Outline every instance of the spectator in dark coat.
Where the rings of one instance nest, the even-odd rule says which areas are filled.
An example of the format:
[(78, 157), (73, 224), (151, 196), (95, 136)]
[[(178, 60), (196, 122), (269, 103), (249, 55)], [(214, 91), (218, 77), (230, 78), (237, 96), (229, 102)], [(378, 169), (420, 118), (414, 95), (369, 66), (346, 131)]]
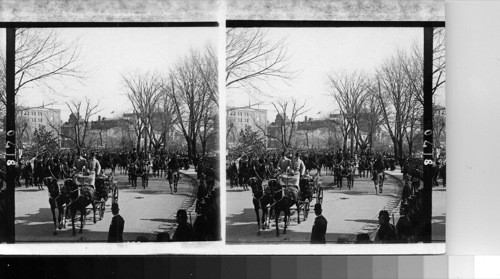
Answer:
[(311, 244), (324, 244), (326, 243), (326, 239), (327, 221), (322, 215), (322, 209), (321, 204), (315, 204), (314, 210), (317, 217), (316, 217), (312, 230), (310, 241)]
[(377, 232), (376, 238), (376, 242), (379, 243), (394, 243), (396, 240), (396, 234), (395, 227), (391, 224), (389, 223), (390, 219), (388, 211), (384, 210), (381, 210), (378, 217), (380, 226)]
[(119, 214), (119, 208), (118, 203), (113, 203), (111, 208), (113, 216), (110, 226), (108, 236), (108, 242), (114, 243), (119, 242), (123, 242), (123, 237), (124, 225), (125, 221), (124, 220)]
[(194, 240), (194, 233), (192, 225), (187, 222), (187, 214), (186, 210), (180, 209), (177, 212), (177, 220), (178, 226), (173, 236), (173, 241), (190, 241)]

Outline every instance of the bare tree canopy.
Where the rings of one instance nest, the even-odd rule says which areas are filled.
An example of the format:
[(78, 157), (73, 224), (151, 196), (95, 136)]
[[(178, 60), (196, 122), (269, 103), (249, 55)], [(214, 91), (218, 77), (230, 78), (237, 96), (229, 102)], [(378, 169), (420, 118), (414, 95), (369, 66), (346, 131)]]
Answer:
[(309, 111), (306, 106), (306, 100), (302, 104), (292, 97), (290, 101), (281, 101), (273, 102), (272, 104), (277, 114), (276, 121), (267, 127), (261, 127), (257, 125), (258, 129), (262, 131), (265, 136), (271, 139), (273, 139), (279, 142), (283, 149), (293, 148), (292, 143), (293, 138), (296, 133), (298, 123), (298, 118), (303, 115)]
[(384, 120), (385, 127), (393, 143), (395, 156), (400, 159), (403, 157), (403, 141), (407, 128), (411, 126), (412, 122), (412, 113), (416, 106), (420, 105), (418, 98), (419, 91), (408, 84), (411, 79), (408, 75), (406, 68), (409, 63), (410, 58), (406, 52), (398, 51), (395, 55), (385, 62), (380, 68), (377, 73), (377, 88), (376, 90), (377, 98), (380, 103)]
[[(16, 82), (14, 91), (16, 95), (20, 92), (22, 88), (35, 87), (42, 92), (46, 92), (56, 93), (53, 82), (55, 81), (64, 84), (66, 78), (80, 80), (86, 75), (81, 69), (80, 61), (81, 59), (81, 51), (78, 39), (68, 42), (61, 40), (59, 32), (53, 29), (21, 28), (16, 29), (15, 71)], [(5, 59), (4, 55), (0, 55), (0, 61), (2, 69), (0, 100), (5, 105)]]
[(195, 158), (197, 151), (197, 141), (200, 136), (203, 145), (207, 140), (211, 130), (216, 130), (211, 123), (215, 117), (217, 111), (216, 107), (216, 103), (212, 96), (211, 88), (207, 85), (203, 76), (209, 74), (203, 70), (206, 68), (198, 66), (205, 64), (207, 57), (201, 51), (191, 50), (187, 56), (178, 62), (175, 68), (171, 71), (170, 82), (165, 84), (164, 88), (170, 96), (174, 105), (177, 115), (178, 123), (187, 143), (188, 154), (191, 159)]
[[(446, 79), (446, 75), (445, 70), (446, 66), (445, 53), (445, 28), (435, 28), (433, 32), (433, 75), (432, 94), (434, 95), (440, 88), (444, 86)], [(423, 51), (421, 45), (414, 45), (410, 58), (405, 67), (409, 80), (409, 85), (414, 90), (418, 92), (418, 99), (423, 105)]]
[(89, 132), (91, 128), (91, 118), (100, 112), (99, 106), (99, 102), (94, 103), (89, 99), (85, 97), (85, 101), (79, 101), (75, 100), (65, 103), (70, 111), (70, 117), (66, 127), (69, 131), (60, 131), (59, 127), (49, 124), (54, 130), (59, 132), (59, 136), (63, 139), (68, 139), (78, 151), (82, 150), (83, 148), (87, 147), (87, 143)]
[(248, 93), (257, 92), (262, 93), (258, 86), (260, 81), (269, 84), (277, 79), (286, 81), (295, 77), (297, 73), (291, 70), (288, 62), (290, 57), (287, 52), (286, 43), (286, 39), (281, 39), (275, 42), (271, 42), (267, 37), (267, 33), (261, 29), (233, 28), (228, 28), (226, 32), (227, 39), (226, 44), (226, 88), (239, 88), (244, 90)]
[(356, 140), (356, 147), (359, 146), (362, 139), (361, 134), (360, 123), (365, 101), (368, 96), (369, 81), (365, 74), (358, 72), (354, 72), (349, 74), (345, 73), (334, 75), (327, 75), (331, 91), (329, 95), (332, 95), (339, 107), (339, 109), (344, 121), (343, 129), (342, 129), (344, 137), (344, 148), (346, 148), (348, 134), (351, 135), (351, 154), (354, 150), (353, 146), (354, 144), (353, 138)]
[(150, 73), (146, 73), (142, 74), (132, 74), (127, 77), (123, 76), (122, 77), (124, 81), (126, 90), (126, 94), (133, 107), (133, 112), (138, 122), (137, 124), (139, 129), (136, 132), (138, 136), (137, 143), (138, 151), (140, 148), (140, 139), (144, 131), (145, 150), (147, 153), (148, 146), (147, 141), (154, 138), (153, 123), (153, 118), (162, 97), (161, 94), (161, 80), (158, 75)]

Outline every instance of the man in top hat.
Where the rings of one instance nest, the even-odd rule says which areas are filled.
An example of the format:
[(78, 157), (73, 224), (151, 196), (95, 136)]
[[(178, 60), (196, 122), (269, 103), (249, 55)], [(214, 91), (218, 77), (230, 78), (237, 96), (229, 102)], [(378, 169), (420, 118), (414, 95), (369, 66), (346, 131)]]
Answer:
[(312, 229), (310, 241), (311, 244), (326, 244), (326, 240), (327, 220), (322, 215), (322, 208), (321, 204), (317, 203), (316, 202), (314, 209), (316, 216)]
[(194, 233), (193, 228), (191, 224), (187, 222), (188, 219), (186, 210), (180, 209), (177, 211), (177, 215), (176, 217), (178, 225), (176, 230), (173, 236), (173, 241), (190, 241), (194, 240)]
[(114, 243), (119, 242), (123, 242), (123, 237), (124, 225), (125, 221), (124, 220), (119, 214), (119, 208), (118, 203), (113, 203), (111, 208), (113, 216), (110, 226), (108, 236), (108, 242)]
[(396, 240), (396, 232), (395, 227), (391, 224), (389, 223), (390, 219), (388, 211), (382, 209), (379, 213), (379, 217), (378, 218), (380, 226), (378, 230), (376, 235), (376, 239), (375, 239), (377, 243), (394, 243)]

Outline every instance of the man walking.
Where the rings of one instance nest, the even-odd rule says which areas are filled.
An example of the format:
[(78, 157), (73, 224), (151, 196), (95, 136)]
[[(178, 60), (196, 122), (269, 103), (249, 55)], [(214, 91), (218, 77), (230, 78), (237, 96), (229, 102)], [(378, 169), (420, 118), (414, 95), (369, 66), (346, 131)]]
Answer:
[(314, 210), (316, 215), (316, 217), (312, 230), (310, 241), (311, 244), (326, 244), (326, 240), (327, 220), (322, 215), (322, 208), (320, 203), (315, 204)]

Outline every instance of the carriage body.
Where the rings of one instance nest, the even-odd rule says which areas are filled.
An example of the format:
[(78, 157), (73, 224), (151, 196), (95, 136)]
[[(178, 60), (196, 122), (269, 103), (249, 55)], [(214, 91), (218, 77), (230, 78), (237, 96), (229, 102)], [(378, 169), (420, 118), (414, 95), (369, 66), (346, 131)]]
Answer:
[(117, 182), (114, 178), (114, 174), (107, 175), (103, 175), (96, 177), (95, 184), (95, 193), (94, 200), (97, 206), (99, 212), (100, 220), (103, 218), (106, 206), (106, 203), (110, 197), (111, 199), (111, 203), (118, 203), (118, 191)]

